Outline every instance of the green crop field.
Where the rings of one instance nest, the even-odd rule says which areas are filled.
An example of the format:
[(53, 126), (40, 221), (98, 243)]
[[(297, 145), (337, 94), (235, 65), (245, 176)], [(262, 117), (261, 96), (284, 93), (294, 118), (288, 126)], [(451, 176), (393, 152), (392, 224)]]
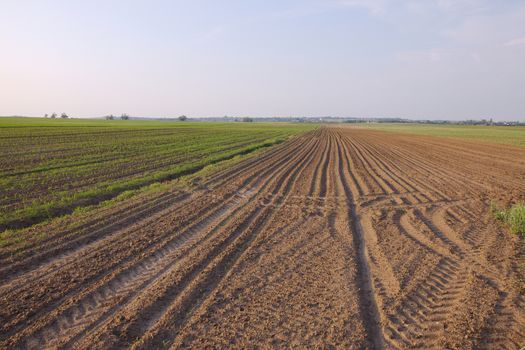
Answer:
[(207, 166), (281, 142), (291, 136), (312, 129), (312, 125), (276, 123), (214, 123), (194, 122), (97, 120), (25, 118), (0, 118), (0, 230), (23, 227), (49, 218), (68, 213), (77, 208), (112, 198), (122, 192), (193, 173)]
[(478, 140), (511, 145), (525, 147), (525, 127), (519, 126), (484, 126), (462, 125), (411, 124), (385, 123), (371, 123), (369, 124), (359, 124), (355, 126), (359, 127), (368, 128), (376, 130), (432, 136), (449, 137)]

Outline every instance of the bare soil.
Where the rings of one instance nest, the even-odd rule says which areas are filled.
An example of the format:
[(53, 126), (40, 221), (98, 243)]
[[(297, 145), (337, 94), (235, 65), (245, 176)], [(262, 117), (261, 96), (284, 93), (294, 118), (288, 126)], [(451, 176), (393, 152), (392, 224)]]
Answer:
[(519, 292), (521, 255), (519, 238), (506, 232), (490, 215), (490, 201), (512, 202), (525, 199), (525, 150), (477, 142), (402, 135), (337, 126), (312, 131), (214, 175), (190, 192), (170, 191), (131, 200), (116, 207), (95, 212), (92, 218), (73, 229), (50, 224), (44, 227), (46, 238), (14, 248), (0, 248), (0, 347), (7, 349), (73, 348), (78, 349), (253, 348), (430, 349), (517, 349), (525, 344), (525, 299)]

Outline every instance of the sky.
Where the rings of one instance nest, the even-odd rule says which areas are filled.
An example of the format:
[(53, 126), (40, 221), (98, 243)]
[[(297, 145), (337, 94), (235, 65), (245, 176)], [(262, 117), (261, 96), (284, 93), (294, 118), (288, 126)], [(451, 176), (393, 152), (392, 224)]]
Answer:
[(235, 116), (271, 117), (282, 116), (396, 117), (420, 119), (466, 119), (525, 120), (525, 0), (260, 0), (189, 0), (185, 1), (81, 0), (0, 0), (0, 115), (42, 116), (46, 113), (66, 113), (74, 117), (94, 117), (126, 113), (132, 116), (176, 117), (182, 114), (192, 117)]

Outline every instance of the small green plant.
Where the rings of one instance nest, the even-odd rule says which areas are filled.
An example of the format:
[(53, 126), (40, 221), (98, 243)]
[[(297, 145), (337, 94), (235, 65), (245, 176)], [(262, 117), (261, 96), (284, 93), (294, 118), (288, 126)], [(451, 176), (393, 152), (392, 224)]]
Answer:
[(506, 224), (509, 228), (511, 232), (517, 234), (521, 235), (525, 237), (525, 203), (519, 203), (514, 205), (507, 209), (500, 210), (494, 205), (492, 205), (492, 211), (496, 219)]
[[(497, 220), (502, 222), (508, 226), (511, 232), (520, 235), (525, 240), (525, 203), (519, 203), (514, 205), (507, 209), (500, 209), (493, 203), (491, 203), (491, 210), (494, 216)], [(521, 294), (525, 295), (525, 280), (521, 278)], [(525, 261), (522, 260), (522, 269), (523, 273), (522, 276), (525, 276)]]

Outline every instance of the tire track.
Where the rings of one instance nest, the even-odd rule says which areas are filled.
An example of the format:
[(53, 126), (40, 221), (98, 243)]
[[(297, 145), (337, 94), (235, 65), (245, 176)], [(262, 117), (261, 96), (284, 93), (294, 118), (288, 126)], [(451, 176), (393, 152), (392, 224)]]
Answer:
[[(338, 184), (343, 191), (346, 198), (346, 216), (349, 220), (349, 226), (351, 230), (352, 237), (345, 236), (343, 232), (342, 236), (346, 239), (351, 239), (358, 270), (357, 275), (361, 312), (366, 329), (368, 341), (374, 349), (383, 349), (385, 345), (384, 340), (383, 332), (381, 328), (381, 315), (377, 303), (376, 294), (370, 269), (370, 260), (367, 247), (366, 234), (361, 223), (361, 217), (358, 212), (356, 200), (354, 198), (355, 194), (351, 192), (351, 188), (346, 181), (349, 177), (345, 174), (351, 173), (351, 170), (344, 167), (341, 148), (338, 142), (337, 149), (338, 167)], [(344, 156), (348, 159), (348, 155)]]

